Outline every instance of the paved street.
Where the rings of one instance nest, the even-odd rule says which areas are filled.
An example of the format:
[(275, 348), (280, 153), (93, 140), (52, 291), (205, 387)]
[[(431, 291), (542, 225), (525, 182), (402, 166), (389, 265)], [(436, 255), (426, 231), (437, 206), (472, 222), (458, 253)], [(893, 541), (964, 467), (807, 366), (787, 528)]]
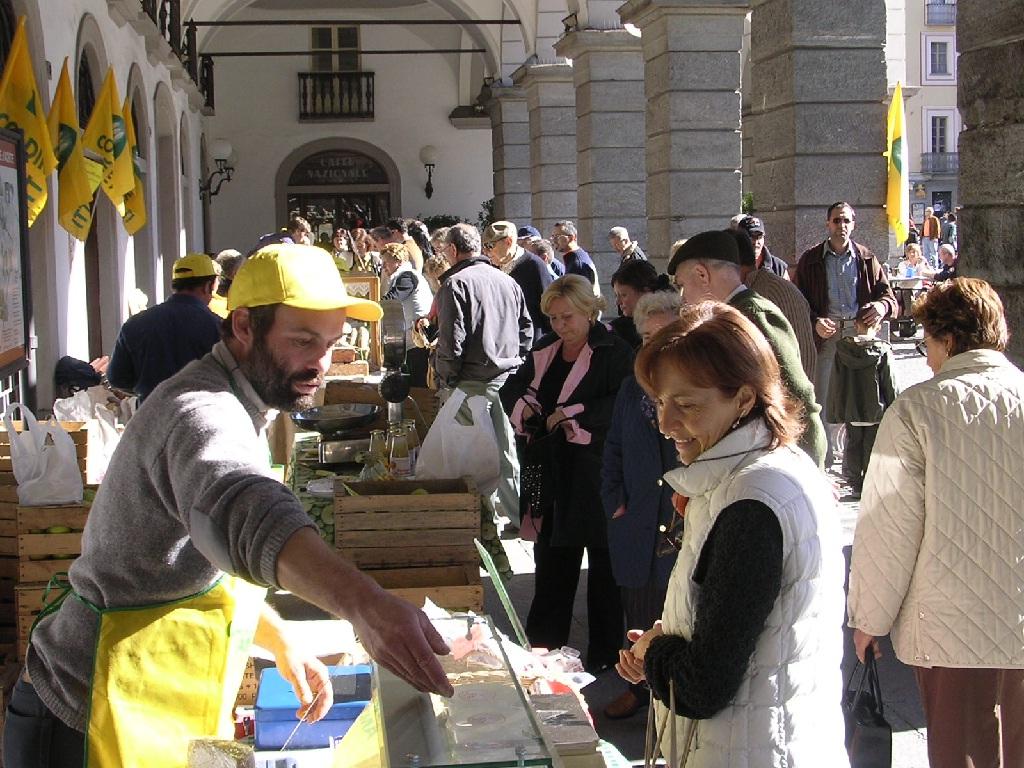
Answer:
[[(912, 671), (895, 659), (886, 639), (883, 643), (884, 656), (879, 666), (886, 716), (894, 731), (893, 768), (927, 768), (927, 759), (924, 720)], [(624, 685), (613, 670), (604, 671), (584, 692), (600, 735), (614, 744), (631, 761), (642, 761), (646, 709), (626, 721), (611, 721), (603, 717), (600, 710), (624, 690)], [(510, 586), (510, 594), (520, 617), (524, 622), (533, 592), (532, 546), (516, 538), (504, 542), (516, 574)], [(895, 340), (894, 347), (899, 385), (904, 388), (931, 376), (922, 356), (914, 349), (913, 341)], [(586, 640), (586, 579), (582, 577), (576, 600), (570, 645), (583, 650)], [(842, 498), (839, 507), (843, 531), (844, 553), (848, 561), (859, 504), (854, 499)], [(486, 580), (485, 608), (502, 630), (511, 634), (511, 629), (493, 589)], [(843, 666), (844, 681), (848, 678), (854, 662), (852, 641), (847, 630), (846, 655)]]

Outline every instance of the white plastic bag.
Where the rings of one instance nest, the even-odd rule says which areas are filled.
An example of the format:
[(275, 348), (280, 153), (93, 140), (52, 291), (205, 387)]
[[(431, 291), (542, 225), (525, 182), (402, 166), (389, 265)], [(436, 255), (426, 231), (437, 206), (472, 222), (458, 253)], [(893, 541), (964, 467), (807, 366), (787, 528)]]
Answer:
[(88, 458), (87, 473), (90, 483), (99, 484), (105, 475), (107, 468), (120, 439), (120, 433), (117, 427), (117, 413), (100, 404), (96, 404), (93, 411), (96, 419), (89, 422), (90, 438), (90, 449)]
[[(417, 479), (442, 479), (469, 476), (474, 479), (482, 496), (490, 496), (497, 487), (500, 476), (500, 459), (498, 446), (486, 396), (468, 396), (462, 389), (455, 389), (441, 408), (420, 447), (415, 473)], [(455, 417), (465, 402), (472, 423), (463, 425)]]
[[(19, 403), (12, 403), (2, 418), (9, 435), (13, 471), (18, 484), (17, 488), (19, 503), (26, 506), (73, 504), (81, 503), (83, 498), (83, 483), (73, 440), (57, 421), (40, 424), (30, 410)], [(20, 433), (15, 432), (12, 420), (15, 409), (20, 410), (25, 429)]]

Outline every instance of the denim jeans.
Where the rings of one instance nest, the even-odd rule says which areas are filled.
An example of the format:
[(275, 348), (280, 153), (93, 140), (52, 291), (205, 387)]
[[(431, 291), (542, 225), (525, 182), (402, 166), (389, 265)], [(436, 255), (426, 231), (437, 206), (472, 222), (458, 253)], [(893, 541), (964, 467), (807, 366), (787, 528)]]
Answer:
[(84, 762), (85, 734), (68, 726), (47, 709), (31, 684), (19, 679), (14, 688), (10, 702), (6, 710), (3, 737), (3, 765), (7, 768), (81, 768)]

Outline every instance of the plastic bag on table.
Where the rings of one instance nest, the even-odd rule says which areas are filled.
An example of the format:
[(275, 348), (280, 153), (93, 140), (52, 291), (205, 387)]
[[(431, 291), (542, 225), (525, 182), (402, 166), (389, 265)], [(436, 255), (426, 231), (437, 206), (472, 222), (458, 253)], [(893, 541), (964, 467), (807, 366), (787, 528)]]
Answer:
[(97, 403), (94, 408), (95, 421), (90, 423), (90, 431), (95, 428), (94, 439), (91, 444), (88, 462), (88, 473), (90, 477), (90, 482), (100, 483), (105, 475), (107, 468), (120, 439), (120, 433), (117, 427), (118, 413)]
[(482, 496), (489, 496), (497, 487), (500, 475), (500, 454), (487, 398), (483, 396), (468, 396), (463, 390), (456, 388), (441, 408), (420, 447), (415, 473), (417, 479), (473, 477)]
[[(56, 420), (41, 424), (28, 408), (19, 403), (11, 403), (2, 420), (9, 434), (13, 472), (18, 484), (17, 490), (20, 505), (29, 506), (77, 504), (83, 501), (83, 482), (74, 443), (70, 436)], [(15, 410), (20, 410), (24, 428), (20, 434), (15, 431), (12, 420)]]

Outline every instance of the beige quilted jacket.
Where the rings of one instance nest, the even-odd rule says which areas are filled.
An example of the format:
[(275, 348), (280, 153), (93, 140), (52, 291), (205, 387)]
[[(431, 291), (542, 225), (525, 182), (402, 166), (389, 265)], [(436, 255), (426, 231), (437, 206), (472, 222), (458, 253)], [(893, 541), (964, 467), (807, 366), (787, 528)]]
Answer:
[(1024, 668), (1024, 374), (997, 351), (974, 350), (949, 358), (934, 378), (910, 388), (900, 395), (883, 417), (868, 469), (854, 541), (848, 603), (850, 625), (876, 637), (890, 632), (897, 657), (905, 663), (918, 666)]

